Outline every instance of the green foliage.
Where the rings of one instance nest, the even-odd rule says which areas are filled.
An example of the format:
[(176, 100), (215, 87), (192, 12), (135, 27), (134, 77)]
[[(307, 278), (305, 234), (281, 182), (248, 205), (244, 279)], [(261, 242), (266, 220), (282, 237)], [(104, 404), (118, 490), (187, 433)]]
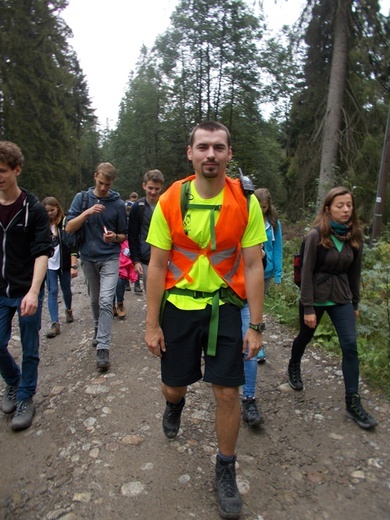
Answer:
[(262, 118), (259, 110), (260, 96), (260, 57), (258, 44), (262, 36), (259, 21), (245, 1), (195, 0), (191, 2), (180, 1), (171, 18), (171, 25), (166, 32), (157, 38), (154, 47), (149, 51), (143, 46), (136, 70), (130, 77), (129, 87), (122, 102), (117, 129), (109, 136), (112, 159), (118, 170), (117, 186), (123, 191), (140, 190), (141, 180), (146, 170), (156, 167), (163, 172), (167, 185), (191, 172), (191, 167), (186, 156), (186, 148), (190, 131), (197, 122), (208, 119), (216, 119), (227, 125), (232, 135), (234, 158), (244, 171), (251, 176), (257, 186), (268, 186), (273, 192), (275, 198), (284, 199), (284, 189), (280, 172), (284, 157), (279, 142), (280, 132), (276, 122), (266, 123)]
[(0, 139), (15, 141), (21, 148), (26, 160), (21, 179), (21, 185), (35, 192), (39, 198), (53, 194), (66, 207), (75, 191), (84, 186), (83, 171), (90, 166), (91, 157), (96, 154), (98, 139), (85, 80), (75, 55), (68, 45), (67, 38), (71, 32), (59, 15), (68, 3), (63, 0), (49, 2), (38, 0), (26, 2), (19, 0), (9, 0), (0, 2)]
[[(375, 248), (365, 247), (363, 255), (363, 264), (361, 286), (361, 301), (359, 305), (360, 314), (357, 320), (357, 332), (361, 374), (373, 385), (384, 390), (390, 395), (390, 243), (381, 240)], [(277, 287), (272, 284), (265, 300), (265, 310), (276, 316), (279, 321), (297, 331), (299, 327), (298, 308), (300, 292), (293, 282), (293, 254), (299, 251), (301, 236), (298, 234), (293, 238), (284, 241), (284, 270), (283, 283)], [(326, 312), (317, 329), (312, 342), (328, 351), (340, 356), (340, 348), (336, 332)]]
[[(379, 4), (376, 0), (350, 1), (349, 32), (349, 46), (347, 80), (343, 101), (342, 120), (338, 143), (338, 156), (333, 172), (334, 185), (340, 184), (359, 187), (364, 195), (361, 200), (360, 213), (365, 220), (370, 220), (375, 198), (376, 184), (380, 165), (384, 131), (388, 107), (387, 99), (390, 81), (388, 66), (390, 49), (389, 38), (390, 18), (380, 15)], [(304, 59), (304, 76), (292, 98), (292, 106), (286, 126), (285, 142), (286, 146), (285, 184), (288, 195), (286, 210), (290, 218), (299, 218), (300, 211), (310, 202), (315, 201), (317, 189), (326, 105), (329, 87), (329, 79), (334, 39), (334, 17), (338, 2), (334, 0), (308, 2), (307, 10), (312, 9), (305, 32), (306, 55)], [(389, 209), (383, 219), (388, 219)]]

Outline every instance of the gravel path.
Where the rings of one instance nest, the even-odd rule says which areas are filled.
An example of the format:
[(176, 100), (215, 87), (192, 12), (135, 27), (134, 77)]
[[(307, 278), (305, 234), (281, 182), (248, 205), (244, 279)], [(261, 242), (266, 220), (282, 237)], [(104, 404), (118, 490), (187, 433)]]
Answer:
[[(8, 416), (0, 416), (1, 453), (0, 518), (7, 520), (56, 519), (133, 520), (217, 520), (219, 516), (212, 484), (216, 446), (214, 431), (214, 404), (210, 385), (200, 382), (190, 388), (182, 422), (182, 430), (175, 441), (168, 441), (162, 434), (161, 420), (164, 403), (160, 391), (159, 361), (151, 356), (144, 345), (145, 296), (127, 292), (125, 304), (128, 314), (124, 321), (114, 320), (110, 371), (100, 375), (95, 368), (95, 352), (91, 346), (92, 320), (81, 272), (74, 284), (74, 323), (61, 325), (61, 334), (52, 340), (45, 337), (48, 315), (45, 307), (39, 382), (36, 398), (37, 412), (32, 428), (16, 434), (10, 430)], [(339, 359), (330, 357), (313, 348), (308, 349), (302, 368), (305, 390), (297, 393), (289, 388), (285, 374), (292, 334), (267, 316), (267, 362), (259, 367), (258, 400), (265, 419), (264, 426), (255, 432), (242, 424), (237, 448), (239, 485), (244, 501), (242, 520), (390, 520), (390, 406), (384, 397), (362, 384), (363, 405), (381, 422), (375, 431), (364, 431), (345, 418), (343, 388)], [(15, 355), (20, 355), (18, 329), (14, 329), (10, 348)]]

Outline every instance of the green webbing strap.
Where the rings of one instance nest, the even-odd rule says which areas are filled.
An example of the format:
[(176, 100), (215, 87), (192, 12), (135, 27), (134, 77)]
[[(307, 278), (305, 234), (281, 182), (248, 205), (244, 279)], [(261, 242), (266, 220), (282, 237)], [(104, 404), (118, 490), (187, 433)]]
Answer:
[(189, 289), (182, 289), (175, 287), (165, 291), (162, 301), (160, 313), (160, 325), (161, 323), (165, 305), (170, 294), (182, 295), (189, 296), (196, 299), (199, 298), (203, 298), (212, 297), (212, 305), (210, 321), (207, 351), (207, 355), (212, 356), (216, 356), (216, 349), (218, 333), (219, 317), (219, 299), (225, 302), (232, 303), (242, 308), (245, 302), (236, 295), (232, 289), (228, 288), (221, 288), (217, 291), (211, 292), (194, 291)]
[(215, 251), (216, 249), (215, 223), (215, 211), (221, 211), (222, 205), (218, 205), (196, 204), (188, 204), (188, 209), (194, 209), (203, 210), (207, 209), (211, 210), (210, 215), (210, 224), (211, 246), (211, 251)]

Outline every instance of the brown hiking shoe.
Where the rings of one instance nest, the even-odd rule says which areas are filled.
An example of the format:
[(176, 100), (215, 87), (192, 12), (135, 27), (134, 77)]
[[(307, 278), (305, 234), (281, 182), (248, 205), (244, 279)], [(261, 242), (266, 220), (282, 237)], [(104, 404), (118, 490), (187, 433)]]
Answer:
[(4, 413), (8, 414), (12, 413), (16, 410), (17, 404), (17, 394), (19, 383), (16, 385), (7, 385), (2, 400), (1, 409)]
[(122, 303), (117, 302), (117, 315), (119, 319), (124, 319), (126, 315), (126, 310), (125, 312), (124, 304)]
[(74, 322), (74, 320), (73, 313), (71, 309), (65, 309), (65, 311), (66, 323), (70, 323)]
[(35, 407), (33, 403), (33, 399), (34, 398), (30, 397), (22, 401), (18, 401), (16, 404), (16, 410), (11, 422), (11, 429), (14, 431), (18, 431), (23, 430), (31, 426), (35, 412)]
[(47, 335), (46, 333), (47, 338), (53, 338), (59, 334), (60, 334), (60, 324), (57, 322), (52, 322), (48, 330)]

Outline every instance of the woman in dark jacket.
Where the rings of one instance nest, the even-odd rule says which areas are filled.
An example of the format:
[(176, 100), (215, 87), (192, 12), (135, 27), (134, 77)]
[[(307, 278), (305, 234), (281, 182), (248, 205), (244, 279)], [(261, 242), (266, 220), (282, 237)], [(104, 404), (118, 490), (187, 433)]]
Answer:
[(328, 313), (337, 332), (342, 352), (342, 368), (345, 386), (346, 412), (348, 417), (365, 429), (371, 429), (377, 425), (377, 421), (366, 412), (361, 404), (358, 391), (359, 371), (355, 321), (359, 314), (358, 305), (360, 297), (360, 284), (363, 242), (356, 215), (352, 193), (344, 187), (336, 187), (329, 191), (315, 220), (313, 229), (306, 235), (301, 277), (300, 322), (300, 331), (293, 343), (288, 369), (289, 383), (294, 390), (303, 390), (303, 383), (301, 378), (300, 363), (306, 347), (311, 340), (324, 312)]
[(54, 255), (49, 259), (46, 280), (48, 295), (48, 306), (51, 322), (47, 334), (48, 339), (54, 337), (60, 333), (60, 327), (58, 313), (58, 281), (59, 279), (65, 305), (65, 314), (67, 323), (73, 322), (71, 282), (71, 278), (77, 277), (77, 255), (72, 253), (65, 244), (62, 238), (64, 233), (63, 228), (64, 213), (57, 199), (49, 196), (45, 198), (42, 202), (45, 207), (50, 219), (51, 234), (54, 248)]

